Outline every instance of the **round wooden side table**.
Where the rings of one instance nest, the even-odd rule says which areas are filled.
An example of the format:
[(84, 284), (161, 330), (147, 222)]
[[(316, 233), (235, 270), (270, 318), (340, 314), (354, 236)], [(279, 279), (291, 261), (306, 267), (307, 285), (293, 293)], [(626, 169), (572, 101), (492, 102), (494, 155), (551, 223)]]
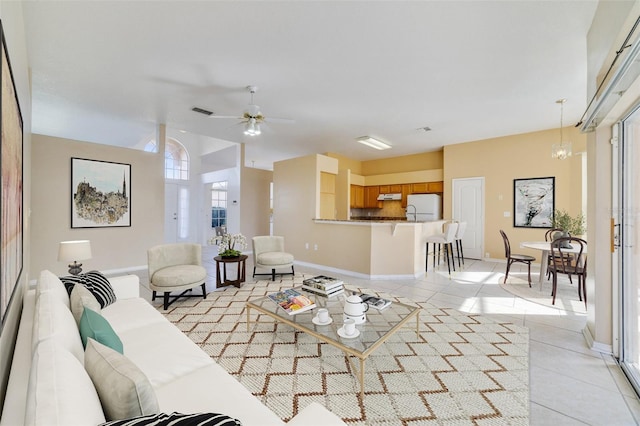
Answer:
[[(216, 263), (216, 288), (219, 288), (232, 285), (238, 288), (240, 288), (243, 282), (245, 282), (246, 270), (246, 264), (247, 254), (234, 257), (227, 257), (217, 256), (213, 258)], [(233, 264), (237, 264), (237, 274), (235, 280), (227, 280), (227, 264)]]

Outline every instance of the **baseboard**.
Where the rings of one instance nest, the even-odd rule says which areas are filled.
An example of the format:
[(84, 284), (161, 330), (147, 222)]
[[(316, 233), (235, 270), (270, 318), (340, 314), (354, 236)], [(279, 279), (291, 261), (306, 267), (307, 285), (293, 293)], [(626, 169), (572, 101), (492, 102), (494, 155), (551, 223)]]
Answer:
[(585, 326), (582, 333), (587, 343), (588, 347), (592, 350), (605, 354), (611, 355), (613, 353), (613, 349), (611, 345), (606, 344), (595, 341), (588, 327)]
[(298, 261), (294, 261), (294, 265), (298, 265), (321, 270), (354, 277), (363, 279), (374, 280), (392, 280), (411, 279), (415, 279), (419, 278), (425, 274), (411, 275), (407, 274), (399, 275), (370, 275), (342, 269), (315, 264), (307, 262)]

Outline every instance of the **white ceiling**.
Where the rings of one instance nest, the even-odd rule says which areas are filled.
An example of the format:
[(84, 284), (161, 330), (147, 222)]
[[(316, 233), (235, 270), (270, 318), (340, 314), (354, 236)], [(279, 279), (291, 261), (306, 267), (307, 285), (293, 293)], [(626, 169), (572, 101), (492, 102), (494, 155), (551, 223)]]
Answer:
[[(26, 1), (24, 7), (29, 59), (32, 68), (34, 133), (122, 146), (138, 146), (153, 136), (158, 123), (223, 140), (246, 143), (246, 164), (269, 169), (274, 161), (314, 153), (333, 152), (361, 160), (390, 157), (440, 149), (444, 145), (558, 127), (560, 112), (556, 100), (565, 97), (565, 125), (578, 122), (587, 104), (586, 81), (586, 37), (598, 2), (594, 0), (562, 1), (282, 1), (179, 1)], [(250, 99), (245, 89), (248, 84), (260, 87), (254, 99), (266, 116), (295, 119), (295, 124), (270, 123), (259, 137), (246, 137), (234, 120), (211, 119), (191, 111), (195, 105), (222, 115), (241, 115)], [(356, 137), (374, 135), (394, 145), (389, 151), (376, 151), (354, 142)], [(431, 131), (416, 130), (427, 125)]]

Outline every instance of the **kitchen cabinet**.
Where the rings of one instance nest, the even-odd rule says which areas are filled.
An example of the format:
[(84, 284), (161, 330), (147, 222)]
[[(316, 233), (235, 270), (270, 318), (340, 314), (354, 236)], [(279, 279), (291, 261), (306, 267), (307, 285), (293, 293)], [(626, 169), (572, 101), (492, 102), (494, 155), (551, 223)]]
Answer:
[(378, 195), (380, 194), (380, 190), (379, 186), (365, 186), (364, 189), (364, 208), (382, 208), (382, 202), (377, 200)]
[(428, 192), (431, 193), (442, 193), (443, 191), (443, 184), (442, 180), (437, 182), (429, 182), (428, 185)]
[(398, 184), (394, 184), (390, 185), (380, 185), (379, 187), (379, 191), (381, 194), (396, 193), (401, 193), (402, 189), (402, 185)]
[(363, 186), (357, 185), (351, 185), (350, 190), (350, 208), (364, 208), (365, 204), (365, 191)]
[(412, 183), (412, 193), (428, 193), (428, 185), (430, 185), (426, 182), (422, 182), (420, 183)]
[(415, 183), (411, 184), (412, 186), (412, 193), (443, 193), (443, 181), (438, 181), (436, 182), (427, 182)]
[(407, 206), (407, 196), (411, 193), (412, 189), (412, 185), (410, 184), (402, 184), (401, 187), (401, 192), (402, 196), (401, 203), (402, 208), (406, 208)]

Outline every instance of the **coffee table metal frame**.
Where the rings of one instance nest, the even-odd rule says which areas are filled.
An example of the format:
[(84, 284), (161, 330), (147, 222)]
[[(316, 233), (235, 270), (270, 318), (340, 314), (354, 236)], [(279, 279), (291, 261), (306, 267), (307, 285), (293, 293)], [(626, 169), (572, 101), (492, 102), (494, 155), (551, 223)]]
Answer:
[[(308, 311), (293, 315), (289, 315), (267, 296), (246, 302), (247, 333), (252, 325), (251, 316), (251, 310), (255, 310), (273, 319), (277, 322), (283, 323), (312, 336), (343, 351), (360, 383), (360, 396), (364, 398), (364, 384), (365, 362), (368, 356), (412, 319), (416, 320), (415, 332), (418, 339), (420, 335), (419, 308), (394, 301), (391, 305), (380, 312), (372, 308), (367, 312), (367, 321), (363, 324), (356, 325), (361, 335), (355, 338), (342, 338), (336, 333), (343, 323), (343, 310), (346, 294), (335, 296), (328, 299), (305, 292), (299, 287), (295, 288), (312, 299), (316, 302), (316, 308)], [(317, 325), (311, 322), (318, 308), (328, 308), (333, 322), (327, 325)], [(359, 358), (359, 369), (353, 364), (351, 356)], [(265, 322), (256, 320), (252, 323)]]

